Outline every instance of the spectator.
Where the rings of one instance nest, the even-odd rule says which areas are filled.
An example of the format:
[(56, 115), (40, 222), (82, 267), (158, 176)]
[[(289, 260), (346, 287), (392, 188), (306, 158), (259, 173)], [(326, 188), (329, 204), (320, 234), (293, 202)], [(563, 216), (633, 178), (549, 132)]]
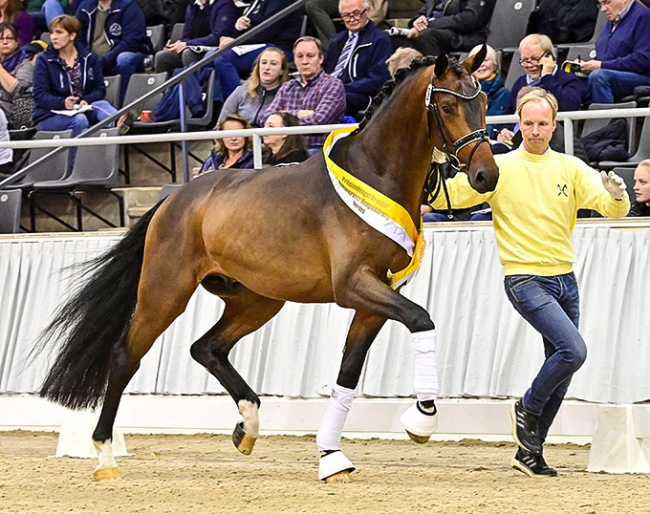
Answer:
[(208, 48), (218, 47), (221, 36), (233, 36), (235, 22), (238, 16), (239, 11), (232, 0), (198, 0), (187, 7), (183, 34), (180, 40), (172, 43), (168, 43), (164, 49), (155, 54), (155, 72), (169, 72), (181, 66), (188, 66), (201, 59), (205, 54)]
[[(66, 14), (75, 15), (76, 7), (80, 0), (46, 0), (43, 4), (42, 11), (45, 27), (44, 31), (46, 31), (54, 18), (62, 14)], [(38, 27), (38, 19), (37, 21), (37, 29)]]
[(574, 111), (579, 110), (582, 103), (582, 87), (580, 81), (576, 76), (560, 70), (556, 63), (556, 56), (553, 44), (547, 36), (539, 34), (530, 34), (522, 39), (519, 46), (520, 56), (520, 64), (526, 72), (515, 81), (510, 94), (507, 113), (514, 113), (516, 109), (517, 98), (519, 90), (525, 86), (540, 87), (552, 94), (557, 99), (560, 111)]
[[(309, 21), (316, 30), (319, 39), (326, 48), (329, 47), (331, 40), (336, 33), (336, 28), (332, 19), (339, 16), (340, 9), (338, 0), (307, 0), (305, 10)], [(368, 0), (368, 16), (376, 26), (380, 24), (384, 21), (388, 8), (388, 0)]]
[[(2, 22), (0, 26), (0, 107), (8, 121), (12, 119), (14, 97), (31, 88), (33, 77), (33, 64), (28, 51), (19, 47), (17, 31), (13, 24)], [(13, 127), (14, 123), (9, 124)]]
[(589, 74), (587, 79), (588, 95), (590, 101), (596, 103), (613, 103), (633, 93), (634, 87), (650, 85), (650, 10), (634, 0), (607, 0), (599, 3), (608, 20), (596, 42), (596, 58), (581, 63), (580, 70)]
[[(294, 61), (298, 70), (298, 76), (287, 82), (282, 86), (268, 109), (264, 119), (274, 112), (279, 111), (287, 111), (297, 116), (300, 121), (300, 125), (317, 125), (335, 123), (340, 123), (345, 111), (345, 90), (343, 84), (340, 80), (325, 73), (322, 69), (324, 50), (320, 41), (316, 38), (309, 36), (303, 36), (297, 40), (294, 46)], [(323, 146), (326, 135), (315, 134), (306, 136), (306, 141), (310, 149), (315, 150)]]
[(559, 44), (586, 42), (592, 37), (597, 19), (599, 10), (598, 3), (593, 0), (542, 0), (537, 3), (537, 8), (530, 15), (526, 34), (539, 33), (547, 35), (554, 43)]
[[(276, 46), (285, 52), (287, 58), (291, 58), (291, 49), (294, 42), (299, 36), (301, 27), (301, 21), (299, 12), (295, 11), (247, 41), (246, 44), (229, 51), (215, 60), (213, 64), (222, 88), (224, 100), (229, 97), (238, 86), (243, 75), (249, 72), (257, 56), (268, 46)], [(252, 2), (241, 17), (236, 21), (234, 34), (235, 38), (244, 33), (293, 3), (293, 0), (257, 0)], [(230, 43), (234, 38), (223, 36), (220, 41), (220, 46)]]
[(635, 201), (632, 202), (632, 205), (628, 216), (639, 216), (650, 217), (650, 159), (647, 159), (639, 163), (634, 173), (634, 189)]
[(406, 47), (401, 47), (394, 51), (393, 53), (386, 62), (390, 76), (394, 79), (397, 69), (408, 68), (414, 59), (422, 58), (423, 56), (420, 52), (412, 48)]
[(386, 63), (391, 54), (391, 45), (388, 36), (375, 25), (368, 17), (369, 8), (368, 0), (340, 0), (339, 7), (346, 29), (335, 36), (328, 47), (324, 57), (323, 70), (327, 73), (340, 79), (344, 84), (346, 99), (346, 115), (356, 117), (369, 106), (374, 96), (379, 93), (383, 85), (390, 77)]
[[(498, 57), (496, 52), (491, 46), (487, 45), (487, 53), (483, 62), (473, 75), (479, 82), (483, 91), (488, 96), (486, 116), (494, 116), (506, 114), (510, 92), (505, 86), (499, 71)], [(496, 125), (488, 125), (487, 128), (491, 137), (496, 135), (501, 127)], [(470, 56), (477, 54), (483, 45), (479, 45), (470, 50)]]
[[(60, 15), (53, 20), (50, 26), (51, 44), (36, 61), (34, 72), (33, 93), (35, 105), (33, 121), (38, 130), (59, 131), (71, 129), (74, 137), (93, 124), (105, 119), (117, 111), (109, 102), (104, 100), (105, 88), (102, 71), (98, 58), (77, 40), (81, 23), (74, 17), (67, 15)], [(74, 113), (83, 108), (83, 112)]]
[[(253, 169), (252, 137), (231, 136), (218, 139), (210, 155), (203, 164), (200, 172), (230, 168), (241, 169)], [(250, 124), (243, 118), (235, 114), (231, 114), (223, 119), (218, 126), (218, 130), (239, 130), (251, 128)]]
[(23, 10), (23, 5), (21, 0), (0, 0), (0, 22), (13, 24), (16, 28), (19, 46), (25, 45), (33, 40), (35, 33), (35, 27), (33, 19), (28, 13)]
[[(8, 178), (11, 174), (14, 166), (13, 159), (13, 150), (9, 147), (4, 149), (0, 149), (0, 180)], [(6, 142), (10, 141), (7, 118), (2, 110), (0, 110), (0, 142)]]
[[(290, 135), (283, 134), (281, 135), (267, 135), (263, 137), (264, 146), (263, 151), (263, 160), (264, 164), (272, 166), (293, 164), (301, 162), (310, 157), (302, 137), (299, 133)], [(271, 128), (299, 126), (299, 121), (297, 117), (290, 113), (286, 112), (273, 112), (267, 119), (264, 125), (265, 128)]]
[(475, 46), (487, 42), (488, 24), (495, 4), (495, 0), (427, 0), (420, 10), (408, 23), (410, 30), (406, 36), (392, 36), (393, 47), (407, 46), (414, 47), (423, 54), (436, 56), (444, 52), (457, 51), (467, 51)]
[(76, 17), (81, 21), (81, 29), (79, 33), (79, 41), (89, 49), (98, 57), (103, 74), (108, 75), (119, 74), (121, 78), (120, 83), (120, 101), (123, 102), (130, 77), (133, 73), (144, 71), (144, 61), (147, 56), (153, 53), (153, 47), (146, 33), (146, 25), (144, 15), (138, 4), (132, 0), (83, 0), (76, 11)]
[(256, 59), (249, 78), (245, 83), (237, 87), (233, 93), (227, 98), (221, 110), (219, 122), (228, 115), (237, 114), (247, 120), (252, 126), (257, 127), (262, 126), (261, 119), (274, 98), (281, 85), (288, 81), (288, 65), (285, 53), (278, 48), (270, 46), (265, 49)]

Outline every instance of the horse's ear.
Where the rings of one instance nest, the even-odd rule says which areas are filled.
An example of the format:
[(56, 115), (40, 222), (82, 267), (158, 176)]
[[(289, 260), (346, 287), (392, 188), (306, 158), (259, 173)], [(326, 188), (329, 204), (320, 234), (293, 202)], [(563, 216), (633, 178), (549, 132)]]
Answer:
[(446, 54), (442, 52), (437, 58), (435, 64), (434, 73), (437, 78), (440, 78), (445, 72), (448, 66), (448, 59)]
[(469, 57), (462, 63), (466, 70), (471, 74), (477, 70), (481, 65), (485, 59), (487, 52), (487, 47), (484, 43), (477, 53)]

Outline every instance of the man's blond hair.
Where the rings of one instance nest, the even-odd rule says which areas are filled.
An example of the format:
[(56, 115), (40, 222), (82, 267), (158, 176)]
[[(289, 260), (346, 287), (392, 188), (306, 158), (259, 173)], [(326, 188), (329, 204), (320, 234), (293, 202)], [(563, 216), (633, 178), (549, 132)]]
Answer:
[(518, 96), (517, 105), (517, 113), (521, 119), (522, 108), (529, 102), (535, 102), (540, 103), (545, 100), (552, 109), (552, 119), (555, 121), (558, 110), (558, 103), (556, 98), (552, 94), (541, 88), (537, 87), (530, 87), (529, 89)]

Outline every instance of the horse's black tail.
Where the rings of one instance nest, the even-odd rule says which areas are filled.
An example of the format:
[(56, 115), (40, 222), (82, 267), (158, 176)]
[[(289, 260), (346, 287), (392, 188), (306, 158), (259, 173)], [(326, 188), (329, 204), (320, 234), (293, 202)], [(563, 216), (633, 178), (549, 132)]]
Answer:
[(72, 409), (95, 408), (104, 395), (109, 375), (111, 355), (114, 346), (121, 342), (127, 331), (137, 302), (137, 292), (142, 266), (146, 234), (152, 218), (162, 202), (159, 202), (138, 221), (113, 248), (103, 255), (84, 264), (81, 284), (68, 301), (56, 313), (53, 319), (40, 336), (36, 352), (40, 352), (49, 341), (62, 339), (61, 347), (54, 364), (49, 371), (40, 392), (40, 396)]

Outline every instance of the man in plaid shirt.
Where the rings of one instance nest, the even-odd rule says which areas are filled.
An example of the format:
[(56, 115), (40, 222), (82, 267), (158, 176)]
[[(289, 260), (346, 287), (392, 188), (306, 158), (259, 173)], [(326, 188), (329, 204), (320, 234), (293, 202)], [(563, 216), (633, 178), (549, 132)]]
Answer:
[[(264, 121), (271, 113), (279, 111), (285, 111), (296, 115), (300, 121), (300, 125), (315, 125), (341, 123), (346, 108), (345, 91), (342, 81), (325, 73), (322, 69), (324, 54), (324, 49), (319, 39), (309, 36), (305, 36), (298, 39), (293, 47), (294, 59), (298, 72), (296, 77), (282, 85), (264, 116)], [(325, 140), (326, 134), (305, 135), (305, 140), (310, 149), (321, 147)]]

